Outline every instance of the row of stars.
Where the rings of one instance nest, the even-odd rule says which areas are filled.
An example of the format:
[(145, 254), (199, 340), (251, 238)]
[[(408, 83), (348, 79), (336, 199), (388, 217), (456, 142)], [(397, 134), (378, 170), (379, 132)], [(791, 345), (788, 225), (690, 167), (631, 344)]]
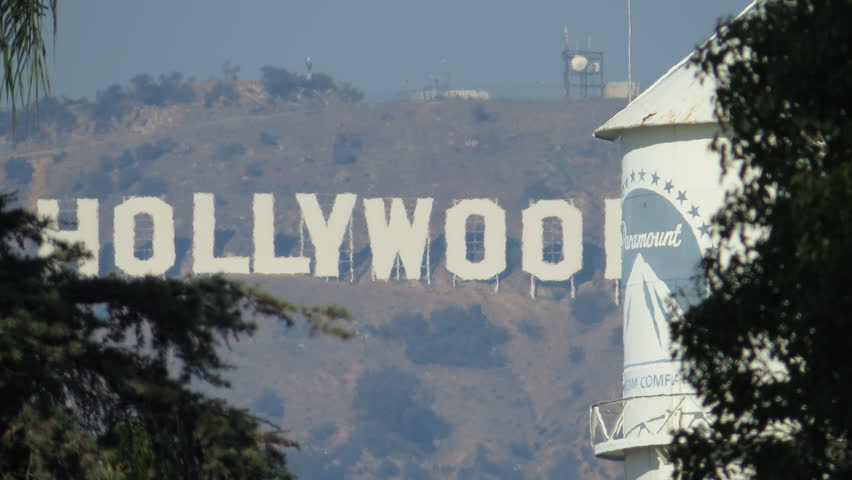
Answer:
[[(648, 173), (643, 169), (638, 172), (632, 171), (629, 176), (625, 176), (624, 187), (626, 190), (631, 182), (636, 182), (637, 172), (640, 181), (644, 181)], [(686, 191), (677, 190), (676, 200), (682, 206), (685, 201), (687, 201)], [(697, 228), (703, 237), (705, 235), (710, 236), (710, 226), (703, 222), (701, 226)], [(663, 189), (669, 196), (675, 188), (671, 180), (667, 180), (664, 184)], [(699, 207), (693, 204), (688, 213), (693, 219), (700, 216), (699, 211)], [(651, 185), (658, 185), (661, 178), (656, 171), (650, 175)]]

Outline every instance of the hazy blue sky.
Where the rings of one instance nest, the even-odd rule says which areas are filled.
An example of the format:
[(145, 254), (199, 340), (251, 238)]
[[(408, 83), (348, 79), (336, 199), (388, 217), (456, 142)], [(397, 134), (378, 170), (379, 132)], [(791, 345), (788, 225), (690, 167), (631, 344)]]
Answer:
[[(53, 93), (72, 97), (93, 96), (96, 91), (114, 83), (124, 83), (138, 72), (156, 74), (178, 71), (198, 79), (220, 76), (226, 59), (241, 67), (242, 79), (258, 79), (261, 65), (271, 65), (304, 72), (305, 57), (312, 56), (315, 71), (325, 71), (364, 90), (370, 99), (383, 99), (402, 90), (426, 86), (432, 73), (443, 77), (449, 71), (454, 88), (487, 88), (499, 95), (555, 97), (561, 85), (561, 26), (567, 23), (572, 39), (585, 45), (591, 35), (593, 48), (605, 51), (605, 81), (626, 79), (626, 0), (577, 1), (563, 0), (434, 0), (430, 2), (397, 0), (226, 1), (222, 0), (90, 0), (60, 2), (59, 31), (53, 62)], [(633, 0), (634, 75), (644, 88), (712, 32), (718, 17), (739, 12), (750, 2), (746, 0)]]

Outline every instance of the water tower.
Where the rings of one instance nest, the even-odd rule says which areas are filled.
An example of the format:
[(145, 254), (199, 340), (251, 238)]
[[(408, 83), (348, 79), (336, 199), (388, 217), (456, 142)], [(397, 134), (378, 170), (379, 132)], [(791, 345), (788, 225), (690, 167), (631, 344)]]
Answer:
[(591, 50), (591, 36), (588, 40), (586, 49), (570, 48), (569, 43), (567, 26), (563, 26), (562, 56), (564, 65), (563, 78), (563, 86), (566, 98), (572, 96), (586, 98), (592, 96), (602, 96), (604, 87), (603, 74), (603, 51)]
[(592, 447), (596, 456), (623, 461), (627, 480), (672, 479), (672, 466), (666, 457), (673, 430), (695, 428), (708, 420), (692, 389), (680, 377), (680, 363), (671, 357), (669, 320), (702, 299), (704, 288), (697, 282), (700, 259), (711, 246), (710, 216), (721, 207), (728, 181), (722, 181), (719, 154), (708, 149), (719, 127), (713, 116), (713, 100), (716, 84), (709, 79), (702, 82), (695, 78), (696, 68), (684, 59), (594, 133), (597, 138), (621, 142), (623, 155), (622, 172), (622, 260), (620, 292), (624, 313), (623, 337), (624, 353), (622, 398), (593, 405), (590, 411)]

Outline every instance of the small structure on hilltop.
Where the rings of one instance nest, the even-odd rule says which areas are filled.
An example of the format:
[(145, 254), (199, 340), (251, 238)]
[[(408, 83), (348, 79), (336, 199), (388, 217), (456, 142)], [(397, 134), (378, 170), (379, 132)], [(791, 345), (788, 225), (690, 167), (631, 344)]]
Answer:
[(568, 29), (567, 24), (563, 29), (562, 47), (563, 71), (563, 97), (585, 98), (602, 96), (608, 98), (635, 98), (640, 91), (638, 82), (626, 81), (604, 82), (604, 52), (591, 49), (591, 36), (587, 40), (587, 48), (582, 50), (578, 47), (572, 49), (569, 44)]
[(472, 89), (435, 89), (426, 89), (413, 91), (409, 95), (409, 100), (414, 101), (437, 101), (451, 99), (474, 100), (486, 100), (490, 99), (489, 91)]
[(564, 97), (580, 97), (584, 98), (604, 95), (604, 83), (603, 78), (604, 52), (591, 49), (591, 36), (588, 40), (586, 49), (570, 48), (567, 24), (563, 28), (562, 56), (564, 65), (563, 76)]
[(614, 82), (607, 82), (604, 87), (603, 92), (603, 96), (607, 98), (626, 98), (624, 99), (635, 98), (638, 96), (640, 89), (638, 82), (618, 81)]

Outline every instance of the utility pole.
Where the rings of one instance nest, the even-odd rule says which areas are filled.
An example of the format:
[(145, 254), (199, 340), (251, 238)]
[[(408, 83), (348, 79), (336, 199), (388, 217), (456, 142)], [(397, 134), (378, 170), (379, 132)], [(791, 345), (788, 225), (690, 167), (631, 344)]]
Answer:
[(633, 96), (632, 67), (632, 25), (631, 4), (631, 0), (627, 0), (627, 34), (628, 38), (627, 45), (627, 57), (628, 63), (627, 67), (628, 71), (628, 103), (632, 102)]

